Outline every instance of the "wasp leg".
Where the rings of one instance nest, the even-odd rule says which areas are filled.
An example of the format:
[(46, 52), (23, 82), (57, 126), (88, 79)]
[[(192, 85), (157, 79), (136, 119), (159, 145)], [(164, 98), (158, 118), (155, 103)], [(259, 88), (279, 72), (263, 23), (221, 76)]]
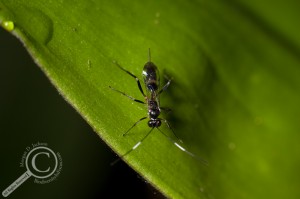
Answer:
[(168, 88), (171, 82), (171, 80), (168, 80), (168, 81), (158, 93), (157, 96), (159, 95)]
[(125, 96), (134, 101), (142, 104), (144, 104), (146, 103), (142, 101), (134, 98), (121, 91), (118, 90), (110, 86), (109, 87), (109, 88), (115, 91), (120, 93)]
[(134, 78), (135, 78), (136, 82), (137, 80), (138, 87), (143, 96), (146, 97), (146, 95), (145, 95), (143, 90), (141, 86), (140, 80), (133, 74), (122, 67), (115, 61), (113, 62), (122, 70)]

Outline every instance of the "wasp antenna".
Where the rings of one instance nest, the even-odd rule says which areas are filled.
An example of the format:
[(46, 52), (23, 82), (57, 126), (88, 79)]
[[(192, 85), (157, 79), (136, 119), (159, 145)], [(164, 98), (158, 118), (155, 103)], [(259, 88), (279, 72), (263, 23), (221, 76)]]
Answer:
[(150, 47), (148, 50), (148, 57), (150, 63), (151, 61), (151, 56)]
[(140, 146), (146, 138), (150, 135), (154, 128), (153, 126), (150, 131), (137, 143), (128, 151), (124, 154), (122, 155), (117, 159), (110, 164), (112, 166), (114, 165), (121, 160), (127, 155)]
[(185, 148), (180, 145), (174, 140), (171, 138), (158, 128), (157, 128), (164, 136), (178, 148), (182, 151), (194, 158), (201, 162), (203, 165), (208, 166), (209, 164), (208, 162), (199, 156), (189, 151)]

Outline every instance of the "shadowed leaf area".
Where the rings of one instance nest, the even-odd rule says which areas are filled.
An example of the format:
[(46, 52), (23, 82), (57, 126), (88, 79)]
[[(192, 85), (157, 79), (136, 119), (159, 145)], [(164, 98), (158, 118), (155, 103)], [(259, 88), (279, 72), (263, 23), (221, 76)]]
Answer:
[[(161, 116), (168, 119), (176, 134), (183, 142), (182, 146), (208, 161), (209, 167), (183, 152), (155, 128), (139, 147), (124, 157), (127, 163), (169, 198), (295, 198), (300, 198), (299, 183), (300, 150), (298, 142), (300, 138), (299, 130), (300, 110), (300, 47), (300, 28), (297, 24), (299, 3), (289, 0), (284, 2), (232, 0), (226, 1), (203, 1), (205, 0), (177, 1), (80, 1), (0, 0), (0, 19), (2, 23), (10, 21), (5, 27), (22, 41), (36, 62), (62, 95), (82, 116), (109, 146), (120, 155), (124, 154), (143, 138), (150, 130), (145, 119), (132, 129), (125, 138), (121, 135), (141, 118), (147, 116), (147, 108), (142, 104), (136, 103), (109, 88), (111, 86), (139, 100), (144, 100), (138, 88), (135, 80), (115, 65), (115, 61), (142, 80), (141, 72), (144, 65), (148, 60), (148, 48), (151, 48), (151, 59), (160, 70), (162, 85), (164, 76), (170, 77), (172, 82), (169, 88), (161, 94), (161, 106), (171, 108), (172, 112)], [(160, 129), (173, 139), (177, 139), (164, 123)]]

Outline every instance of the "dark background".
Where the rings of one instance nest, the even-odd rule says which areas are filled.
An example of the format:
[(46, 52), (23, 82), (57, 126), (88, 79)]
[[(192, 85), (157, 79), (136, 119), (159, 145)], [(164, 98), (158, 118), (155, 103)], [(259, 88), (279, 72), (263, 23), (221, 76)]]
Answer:
[(0, 186), (1, 192), (25, 172), (25, 168), (20, 167), (20, 163), (27, 146), (38, 142), (47, 144), (54, 151), (60, 153), (63, 163), (62, 171), (56, 180), (47, 184), (34, 184), (34, 177), (31, 177), (12, 193), (8, 198), (86, 198), (162, 198), (159, 192), (154, 189), (141, 177), (122, 161), (113, 166), (109, 166), (117, 157), (82, 118), (62, 97), (39, 68), (33, 61), (20, 41), (0, 27), (0, 65), (1, 69), (0, 76), (0, 155), (1, 159), (0, 176)]

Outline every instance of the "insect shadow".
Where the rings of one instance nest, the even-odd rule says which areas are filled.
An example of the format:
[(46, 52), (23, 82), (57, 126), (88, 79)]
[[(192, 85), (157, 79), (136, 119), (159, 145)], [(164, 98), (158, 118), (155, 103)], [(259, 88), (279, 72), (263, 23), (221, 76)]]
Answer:
[[(148, 133), (129, 150), (125, 154), (121, 155), (118, 159), (111, 163), (111, 165), (115, 165), (114, 164), (139, 147), (143, 142), (151, 133), (155, 128), (179, 149), (189, 155), (202, 162), (203, 164), (208, 165), (208, 162), (200, 157), (189, 151), (177, 143), (182, 142), (177, 136), (169, 123), (166, 119), (159, 117), (162, 111), (169, 112), (172, 110), (168, 108), (160, 106), (160, 96), (169, 86), (171, 82), (170, 78), (165, 85), (160, 89), (160, 78), (159, 71), (155, 64), (151, 60), (150, 48), (149, 50), (148, 57), (148, 61), (144, 66), (142, 73), (146, 94), (143, 89), (139, 78), (132, 73), (120, 66), (115, 60), (114, 63), (116, 66), (136, 80), (139, 89), (144, 98), (144, 101), (135, 98), (121, 91), (109, 86), (110, 89), (119, 93), (133, 101), (139, 103), (146, 105), (148, 111), (146, 116), (141, 118), (130, 127), (122, 136), (125, 136), (137, 125), (142, 121), (148, 118), (148, 126), (151, 128)], [(178, 140), (178, 142), (166, 134), (159, 128), (164, 122)]]

